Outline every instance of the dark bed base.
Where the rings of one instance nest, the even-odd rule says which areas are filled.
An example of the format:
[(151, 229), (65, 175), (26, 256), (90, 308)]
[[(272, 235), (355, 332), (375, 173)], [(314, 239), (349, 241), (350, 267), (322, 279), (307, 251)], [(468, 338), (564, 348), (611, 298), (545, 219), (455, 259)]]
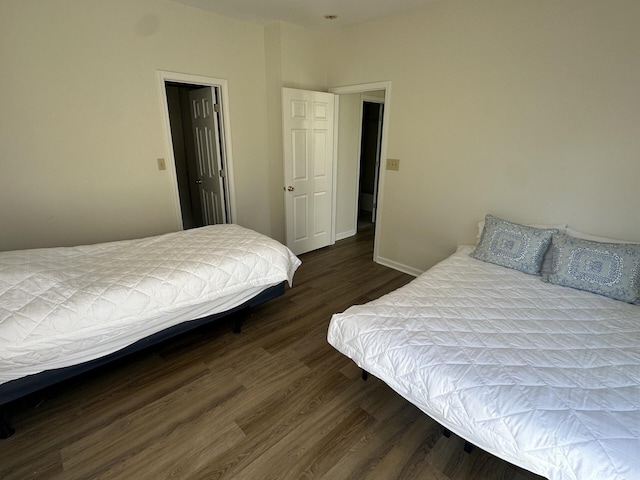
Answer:
[[(103, 357), (76, 365), (47, 371), (10, 381), (0, 386), (0, 439), (9, 438), (15, 431), (9, 421), (9, 412), (12, 402), (43, 389), (117, 360), (204, 325), (216, 320), (250, 309), (285, 294), (285, 283), (283, 282), (265, 290), (241, 305), (225, 312), (186, 322), (173, 326), (136, 342), (118, 351)], [(233, 332), (239, 334), (241, 330), (242, 316), (233, 321)]]

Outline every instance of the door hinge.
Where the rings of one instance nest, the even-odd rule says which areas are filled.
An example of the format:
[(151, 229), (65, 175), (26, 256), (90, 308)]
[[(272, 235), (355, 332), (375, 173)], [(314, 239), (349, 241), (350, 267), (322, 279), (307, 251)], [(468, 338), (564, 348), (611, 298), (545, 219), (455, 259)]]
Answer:
[(220, 171), (219, 169), (219, 176), (222, 178), (226, 177), (225, 176), (225, 172), (222, 168)]
[(219, 113), (220, 113), (221, 109), (220, 106), (221, 105), (217, 103), (213, 105), (214, 112)]

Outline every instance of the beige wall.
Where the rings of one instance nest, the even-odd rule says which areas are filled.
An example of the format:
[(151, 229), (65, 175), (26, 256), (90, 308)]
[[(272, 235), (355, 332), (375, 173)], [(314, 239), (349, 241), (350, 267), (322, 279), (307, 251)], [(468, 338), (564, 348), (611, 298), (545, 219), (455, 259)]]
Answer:
[(170, 175), (157, 170), (155, 158), (166, 157), (156, 71), (165, 70), (228, 79), (238, 222), (279, 239), (284, 239), (280, 87), (314, 89), (390, 80), (392, 87), (387, 157), (401, 159), (400, 172), (386, 172), (384, 201), (378, 239), (381, 258), (422, 271), (451, 252), (456, 244), (475, 240), (475, 223), (488, 212), (526, 223), (563, 222), (592, 233), (640, 241), (639, 191), (640, 113), (640, 2), (633, 0), (537, 0), (439, 0), (420, 10), (334, 32), (329, 35), (282, 23), (263, 28), (164, 0), (111, 0), (107, 3), (82, 0), (4, 0), (0, 4), (0, 212), (0, 250), (93, 242), (149, 235), (178, 229)]
[(270, 169), (269, 182), (271, 186), (269, 202), (271, 215), (272, 237), (281, 242), (285, 242), (284, 190), (283, 161), (282, 107), (281, 102), (282, 76), (282, 53), (281, 24), (278, 22), (265, 27), (265, 60), (266, 68), (265, 73), (267, 100), (268, 158)]
[(281, 31), (282, 69), (282, 79), (284, 87), (322, 91), (327, 91), (327, 63), (329, 54), (328, 49), (328, 37), (327, 33), (312, 30), (280, 21)]
[(384, 80), (392, 81), (388, 157), (401, 159), (399, 172), (387, 172), (379, 241), (381, 258), (422, 271), (452, 252), (457, 243), (474, 242), (476, 223), (488, 212), (517, 221), (536, 223), (566, 223), (592, 233), (640, 241), (640, 187), (640, 94), (640, 3), (634, 0), (606, 2), (598, 0), (485, 0), (442, 0), (412, 12), (346, 29), (330, 36), (329, 86), (337, 86)]
[(264, 157), (267, 149), (264, 37), (264, 28), (163, 0), (112, 0), (105, 2), (78, 0), (3, 0), (0, 4), (0, 226), (0, 250), (85, 243), (143, 236), (178, 229), (170, 174), (157, 169), (156, 158), (166, 156), (156, 70), (165, 70), (228, 79), (232, 142), (239, 223), (268, 234), (271, 230), (269, 203), (269, 166)]

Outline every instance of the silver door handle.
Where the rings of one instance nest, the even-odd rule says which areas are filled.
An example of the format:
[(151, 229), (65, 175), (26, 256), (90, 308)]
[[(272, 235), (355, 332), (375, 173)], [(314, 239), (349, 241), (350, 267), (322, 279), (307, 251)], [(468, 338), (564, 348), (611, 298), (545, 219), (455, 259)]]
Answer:
[(202, 184), (202, 180), (200, 179), (198, 179), (194, 181), (196, 182), (194, 183), (198, 184)]
[(294, 187), (292, 186), (288, 186), (287, 189), (289, 192), (294, 191)]

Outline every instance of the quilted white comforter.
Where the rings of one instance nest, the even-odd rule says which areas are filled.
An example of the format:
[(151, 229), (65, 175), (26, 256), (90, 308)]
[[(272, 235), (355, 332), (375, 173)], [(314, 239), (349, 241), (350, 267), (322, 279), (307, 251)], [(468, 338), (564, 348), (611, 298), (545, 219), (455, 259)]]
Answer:
[(541, 278), (469, 258), (470, 248), (462, 249), (406, 286), (369, 304), (352, 307), (332, 318), (327, 341), (362, 368), (375, 375), (438, 422), (479, 447), (514, 464), (551, 479), (640, 479), (640, 307), (584, 292), (541, 282)]
[(0, 384), (40, 371), (72, 365), (112, 353), (140, 339), (176, 324), (228, 310), (243, 303), (267, 288), (286, 280), (291, 284), (293, 274), (301, 262), (286, 247), (268, 237), (236, 225), (218, 225), (141, 239), (67, 248), (38, 249), (0, 253)]

